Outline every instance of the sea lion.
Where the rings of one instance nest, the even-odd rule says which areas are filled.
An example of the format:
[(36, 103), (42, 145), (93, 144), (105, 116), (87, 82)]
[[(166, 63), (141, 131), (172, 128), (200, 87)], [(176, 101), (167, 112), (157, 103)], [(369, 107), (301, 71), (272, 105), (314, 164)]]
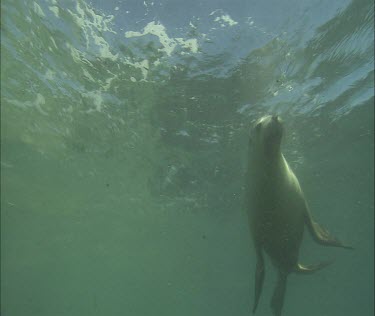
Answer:
[(248, 167), (246, 179), (246, 204), (251, 234), (255, 248), (257, 261), (255, 275), (255, 289), (253, 311), (255, 313), (260, 297), (265, 273), (264, 264), (263, 250), (267, 253), (278, 272), (278, 279), (271, 302), (272, 311), (275, 316), (281, 315), (285, 294), (287, 277), (290, 272), (303, 273), (312, 273), (330, 264), (332, 262), (324, 262), (308, 266), (298, 263), (299, 250), (303, 235), (304, 228), (306, 224), (314, 240), (321, 245), (353, 249), (343, 244), (326, 230), (313, 220), (308, 208), (304, 195), (297, 179), (281, 152), (281, 142), (283, 134), (283, 126), (281, 118), (275, 115), (268, 115), (259, 119), (253, 127), (249, 141), (249, 148)]

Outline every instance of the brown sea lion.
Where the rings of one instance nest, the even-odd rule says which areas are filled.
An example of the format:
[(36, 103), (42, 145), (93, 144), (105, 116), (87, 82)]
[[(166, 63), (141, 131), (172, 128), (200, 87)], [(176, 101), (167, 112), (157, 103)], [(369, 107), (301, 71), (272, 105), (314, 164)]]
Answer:
[(278, 279), (271, 302), (272, 311), (275, 316), (281, 316), (286, 287), (287, 275), (292, 272), (303, 273), (312, 273), (326, 266), (332, 262), (324, 262), (309, 266), (303, 265), (298, 262), (299, 251), (303, 236), (304, 226), (306, 225), (314, 240), (321, 245), (347, 248), (352, 249), (343, 244), (312, 219), (303, 193), (296, 177), (281, 152), (281, 143), (283, 132), (283, 125), (281, 119), (275, 115), (269, 115), (261, 118), (256, 122), (251, 132), (249, 148), (248, 168), (246, 182), (246, 201), (251, 235), (254, 243), (257, 259), (255, 275), (255, 295), (253, 309), (254, 314), (260, 298), (265, 272), (264, 265), (263, 249), (267, 254), (278, 271)]

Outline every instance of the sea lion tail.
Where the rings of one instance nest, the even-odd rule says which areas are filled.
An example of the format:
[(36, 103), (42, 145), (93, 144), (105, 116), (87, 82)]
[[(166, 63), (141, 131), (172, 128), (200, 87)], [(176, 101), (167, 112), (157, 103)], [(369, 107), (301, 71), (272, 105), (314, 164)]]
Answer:
[(308, 265), (303, 265), (299, 263), (297, 265), (294, 271), (295, 272), (299, 274), (311, 274), (328, 266), (334, 262), (334, 260), (329, 260), (331, 261), (327, 261), (316, 264)]
[(285, 294), (286, 291), (287, 275), (286, 273), (279, 271), (279, 273), (277, 283), (275, 288), (274, 291), (271, 302), (271, 306), (273, 313), (274, 316), (281, 316), (281, 312), (283, 307)]
[(262, 290), (264, 279), (265, 270), (264, 267), (264, 260), (262, 252), (260, 247), (258, 245), (257, 250), (257, 261), (256, 265), (255, 282), (255, 286), (254, 303), (252, 312), (255, 313), (257, 308)]

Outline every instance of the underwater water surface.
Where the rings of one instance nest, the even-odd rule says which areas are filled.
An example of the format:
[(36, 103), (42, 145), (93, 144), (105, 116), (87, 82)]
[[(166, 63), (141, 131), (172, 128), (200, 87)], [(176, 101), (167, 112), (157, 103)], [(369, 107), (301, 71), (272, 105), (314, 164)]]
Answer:
[[(80, 316), (91, 315), (128, 316), (250, 316), (253, 302), (255, 257), (243, 204), (248, 139), (251, 123), (268, 113), (281, 115), (285, 123), (283, 153), (299, 179), (314, 217), (341, 240), (355, 247), (353, 251), (320, 247), (305, 233), (300, 260), (306, 264), (335, 259), (335, 263), (311, 276), (290, 275), (283, 312), (284, 316), (371, 316), (374, 308), (374, 3), (368, 0), (250, 1), (114, 0), (40, 1), (2, 0), (1, 8), (1, 316)], [(274, 268), (267, 262), (265, 284), (256, 316), (272, 315), (269, 304), (276, 278)]]

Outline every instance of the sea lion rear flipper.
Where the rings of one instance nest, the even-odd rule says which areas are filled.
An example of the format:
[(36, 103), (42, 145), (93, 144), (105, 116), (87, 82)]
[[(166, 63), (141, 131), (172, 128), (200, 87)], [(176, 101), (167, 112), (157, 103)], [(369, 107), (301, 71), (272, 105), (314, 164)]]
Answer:
[(254, 303), (252, 312), (255, 313), (255, 312), (257, 308), (262, 289), (263, 285), (265, 271), (264, 268), (264, 260), (262, 252), (260, 248), (261, 247), (257, 247), (256, 254), (257, 252), (257, 259), (255, 275), (255, 286)]
[(281, 313), (284, 301), (285, 294), (286, 290), (286, 286), (287, 274), (282, 272), (279, 272), (279, 274), (277, 284), (272, 297), (271, 303), (271, 307), (274, 315), (277, 316), (281, 316)]
[(312, 219), (312, 218), (308, 210), (307, 209), (305, 218), (305, 222), (314, 240), (318, 243), (324, 246), (329, 246), (340, 247), (348, 249), (353, 249), (353, 247), (347, 246), (342, 244), (338, 239), (334, 237), (324, 228)]
[(297, 265), (294, 271), (299, 274), (310, 274), (315, 272), (333, 263), (334, 260), (329, 260), (331, 261), (327, 261), (316, 264), (308, 265), (303, 265), (299, 263)]

